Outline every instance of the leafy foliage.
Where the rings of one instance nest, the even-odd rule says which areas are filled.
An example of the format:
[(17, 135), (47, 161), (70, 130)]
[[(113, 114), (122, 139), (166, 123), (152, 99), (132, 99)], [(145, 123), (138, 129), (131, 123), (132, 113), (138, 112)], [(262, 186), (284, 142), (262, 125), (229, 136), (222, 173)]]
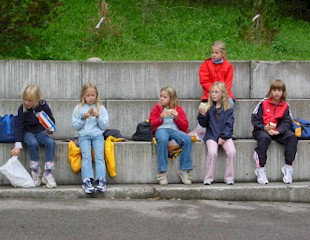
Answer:
[(46, 27), (49, 20), (55, 16), (56, 11), (56, 7), (60, 5), (61, 0), (1, 0), (0, 9), (0, 33), (1, 37), (8, 36), (16, 36), (27, 35), (28, 28), (35, 28)]
[(240, 8), (241, 14), (237, 21), (239, 28), (239, 36), (244, 39), (254, 43), (261, 44), (271, 44), (278, 34), (280, 30), (279, 17), (277, 10), (277, 3), (273, 0), (263, 1), (265, 0), (248, 0), (247, 3), (248, 5), (253, 6), (252, 11), (247, 11), (243, 8)]

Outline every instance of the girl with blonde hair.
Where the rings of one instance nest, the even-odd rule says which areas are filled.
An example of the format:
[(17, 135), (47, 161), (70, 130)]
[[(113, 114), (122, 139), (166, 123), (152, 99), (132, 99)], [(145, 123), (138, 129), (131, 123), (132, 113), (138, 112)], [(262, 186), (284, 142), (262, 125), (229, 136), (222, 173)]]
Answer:
[(236, 158), (236, 150), (232, 139), (234, 120), (233, 110), (229, 101), (229, 96), (224, 82), (214, 82), (210, 89), (210, 93), (206, 107), (199, 108), (199, 113), (197, 118), (200, 125), (206, 129), (206, 131), (203, 139), (206, 143), (207, 148), (206, 163), (205, 176), (203, 184), (210, 185), (214, 180), (214, 175), (215, 165), (218, 155), (218, 147), (222, 146), (227, 156), (226, 161), (226, 167), (224, 177), (224, 182), (228, 185), (234, 185), (234, 162)]
[[(79, 139), (79, 146), (81, 150), (82, 158), (82, 164), (81, 173), (83, 182), (82, 187), (86, 193), (90, 194), (95, 192), (97, 190), (101, 192), (106, 192), (106, 167), (104, 159), (104, 141), (103, 132), (107, 129), (109, 117), (106, 108), (99, 103), (99, 94), (96, 86), (91, 83), (85, 83), (82, 88), (80, 98), (80, 102), (74, 109), (72, 115), (72, 125), (75, 130), (78, 131)], [(92, 147), (94, 151), (95, 161), (95, 176), (92, 166), (92, 160), (91, 151)], [(95, 189), (93, 183), (97, 185)]]
[[(42, 126), (37, 117), (37, 114), (43, 111), (47, 114), (51, 121), (55, 122), (52, 112), (46, 101), (41, 99), (41, 92), (38, 86), (30, 83), (25, 89), (22, 95), (23, 104), (19, 107), (16, 121), (15, 146), (11, 151), (12, 156), (18, 156), (22, 147), (22, 142), (26, 143), (29, 154), (30, 160), (31, 175), (36, 186), (40, 186), (42, 181), (48, 188), (54, 188), (57, 186), (54, 178), (51, 172), (54, 168), (55, 152), (55, 142), (49, 135), (53, 134), (52, 129), (46, 129)], [(44, 173), (41, 179), (41, 170), (39, 164), (40, 159), (39, 154), (39, 146), (45, 146), (45, 158)]]

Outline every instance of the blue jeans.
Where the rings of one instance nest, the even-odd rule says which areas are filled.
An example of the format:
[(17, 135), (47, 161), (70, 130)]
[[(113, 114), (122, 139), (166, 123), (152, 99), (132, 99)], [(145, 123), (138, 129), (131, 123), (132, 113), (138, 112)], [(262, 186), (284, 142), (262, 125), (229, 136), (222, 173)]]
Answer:
[(95, 137), (89, 136), (83, 136), (79, 137), (79, 146), (81, 151), (82, 157), (82, 166), (81, 170), (82, 180), (86, 179), (84, 178), (89, 178), (94, 179), (94, 174), (92, 165), (92, 161), (91, 150), (93, 146), (95, 160), (95, 164), (96, 176), (95, 180), (97, 180), (101, 178), (105, 179), (106, 175), (106, 167), (104, 159), (104, 143), (105, 143), (103, 135), (101, 134), (102, 135), (94, 136)]
[[(39, 162), (39, 146), (44, 146), (45, 148), (45, 162), (50, 162), (54, 163), (55, 149), (55, 141), (44, 131), (38, 133), (24, 132), (24, 143), (26, 144), (29, 151), (30, 161)], [(52, 166), (55, 164), (49, 164)]]
[(167, 146), (168, 142), (169, 141), (173, 139), (182, 147), (182, 149), (180, 157), (179, 169), (182, 170), (191, 170), (192, 168), (192, 161), (191, 154), (192, 144), (191, 137), (181, 131), (166, 128), (156, 129), (155, 135), (157, 142), (157, 147), (158, 167), (158, 171), (161, 172), (166, 172), (167, 170), (168, 158), (168, 150)]

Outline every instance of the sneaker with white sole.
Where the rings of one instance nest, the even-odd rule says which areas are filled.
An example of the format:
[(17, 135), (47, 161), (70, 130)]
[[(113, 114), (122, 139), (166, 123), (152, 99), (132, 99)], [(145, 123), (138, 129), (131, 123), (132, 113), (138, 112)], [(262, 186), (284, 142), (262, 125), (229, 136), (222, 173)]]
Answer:
[(287, 184), (291, 184), (293, 180), (292, 179), (293, 171), (293, 167), (291, 165), (285, 164), (285, 165), (281, 167), (281, 171), (284, 175), (283, 178), (283, 182)]
[(47, 188), (56, 188), (57, 186), (56, 182), (52, 174), (48, 174), (48, 175), (42, 177), (42, 183), (46, 185)]
[(225, 178), (224, 182), (228, 185), (234, 185), (234, 180), (226, 180)]
[(84, 189), (85, 193), (90, 194), (95, 192), (96, 190), (94, 186), (93, 187), (92, 182), (90, 178), (87, 178), (83, 180), (83, 183), (82, 188)]
[(96, 190), (100, 191), (101, 192), (105, 192), (106, 190), (106, 180), (104, 178), (100, 178), (98, 181), (98, 186), (97, 184)]
[(160, 174), (156, 175), (158, 182), (159, 180), (159, 185), (168, 185), (168, 182), (166, 173), (158, 173)]
[(41, 185), (41, 175), (40, 171), (41, 172), (39, 168), (38, 171), (38, 172), (31, 171), (31, 175), (35, 185), (37, 187)]
[(177, 172), (181, 179), (183, 183), (183, 184), (188, 185), (192, 184), (191, 176), (190, 176), (189, 172), (181, 170), (178, 170)]
[(266, 176), (265, 168), (264, 167), (260, 167), (255, 169), (255, 174), (257, 177), (257, 182), (260, 184), (268, 184), (268, 180)]
[(203, 184), (206, 185), (211, 185), (213, 183), (208, 179), (204, 179)]

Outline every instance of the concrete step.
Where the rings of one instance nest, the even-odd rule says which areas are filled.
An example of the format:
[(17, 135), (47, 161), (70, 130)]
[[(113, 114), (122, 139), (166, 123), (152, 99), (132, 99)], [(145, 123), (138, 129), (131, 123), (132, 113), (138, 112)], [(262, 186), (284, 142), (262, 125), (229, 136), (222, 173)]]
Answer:
[(310, 182), (295, 182), (287, 186), (282, 182), (273, 182), (266, 185), (260, 185), (256, 183), (237, 183), (232, 186), (228, 186), (221, 183), (216, 183), (209, 186), (205, 186), (200, 183), (190, 185), (176, 184), (170, 184), (166, 186), (161, 186), (157, 184), (108, 184), (106, 193), (97, 192), (91, 195), (85, 194), (80, 185), (63, 185), (53, 189), (48, 189), (43, 187), (29, 188), (13, 188), (9, 186), (0, 186), (0, 199), (15, 199), (13, 198), (24, 199), (71, 200), (83, 198), (130, 199), (143, 199), (158, 200), (162, 199), (181, 200), (187, 199), (229, 201), (252, 201), (295, 202), (310, 203)]
[[(153, 106), (157, 103), (157, 100), (107, 100), (102, 102), (106, 107), (109, 113), (110, 120), (109, 123), (109, 128), (119, 129), (124, 136), (132, 136), (136, 129), (138, 123), (147, 119)], [(51, 100), (47, 100), (53, 112), (56, 121), (57, 131), (54, 135), (55, 139), (66, 139), (75, 136), (76, 132), (71, 125), (72, 112), (78, 101), (72, 100)], [(237, 138), (247, 139), (252, 137), (251, 115), (256, 105), (261, 100), (255, 99), (241, 99), (236, 102), (235, 109), (235, 115), (234, 133)], [(289, 99), (289, 101), (292, 111), (294, 117), (300, 117), (310, 120), (310, 111), (304, 111), (308, 109), (310, 104), (310, 99)], [(181, 100), (181, 104), (186, 111), (189, 122), (189, 129), (192, 130), (197, 126), (197, 119), (199, 100)], [(16, 99), (12, 100), (0, 99), (0, 116), (9, 113), (16, 114), (21, 101)]]
[[(135, 142), (130, 141), (115, 143), (115, 152), (117, 176), (113, 178), (107, 177), (108, 184), (148, 184), (157, 183), (156, 179), (157, 169), (157, 160), (155, 148), (150, 142)], [(256, 176), (254, 175), (255, 165), (252, 159), (254, 149), (256, 145), (255, 140), (236, 140), (235, 144), (237, 151), (237, 159), (235, 163), (235, 182), (256, 182)], [(67, 142), (57, 141), (56, 154), (56, 169), (54, 172), (55, 179), (59, 185), (74, 185), (82, 183), (80, 174), (73, 173), (68, 163), (68, 157)], [(267, 178), (272, 182), (281, 182), (283, 177), (280, 168), (284, 165), (283, 147), (273, 141), (268, 151), (268, 158), (266, 166)], [(310, 181), (310, 174), (309, 147), (310, 141), (303, 140), (298, 143), (298, 152), (297, 159), (294, 163), (294, 181)], [(206, 146), (201, 142), (193, 143), (192, 159), (193, 157), (193, 169), (192, 173), (194, 183), (201, 183), (204, 177)], [(223, 182), (223, 178), (225, 166), (225, 155), (222, 149), (219, 150), (219, 157), (215, 172), (215, 182)], [(181, 182), (176, 172), (178, 168), (179, 161), (177, 160), (169, 161), (168, 170), (168, 179), (169, 183), (179, 183)], [(10, 151), (14, 145), (12, 144), (0, 144), (0, 165), (4, 164), (10, 157)], [(29, 164), (27, 150), (25, 148), (19, 158), (24, 166), (29, 170)], [(8, 180), (0, 173), (0, 185), (9, 185)], [(43, 160), (43, 151), (41, 151), (41, 155)]]
[[(81, 91), (81, 86), (87, 81), (95, 82), (98, 86), (102, 99), (156, 99), (161, 88), (168, 85), (173, 86), (181, 99), (196, 99), (200, 98), (202, 92), (199, 83), (198, 73), (199, 67), (203, 61), (148, 62), (109, 62), (95, 63), (71, 61), (39, 61), (17, 60), (0, 60), (0, 94), (1, 98), (10, 99), (19, 99), (23, 90), (28, 84), (33, 83), (38, 84), (42, 91), (43, 97), (47, 99), (78, 99)], [(263, 98), (268, 90), (270, 81), (277, 78), (283, 79), (286, 83), (290, 98), (295, 98), (300, 99), (309, 97), (308, 89), (310, 88), (310, 81), (308, 81), (310, 73), (310, 61), (231, 61), (235, 68), (234, 75), (233, 91), (236, 98), (242, 99), (253, 98)]]

